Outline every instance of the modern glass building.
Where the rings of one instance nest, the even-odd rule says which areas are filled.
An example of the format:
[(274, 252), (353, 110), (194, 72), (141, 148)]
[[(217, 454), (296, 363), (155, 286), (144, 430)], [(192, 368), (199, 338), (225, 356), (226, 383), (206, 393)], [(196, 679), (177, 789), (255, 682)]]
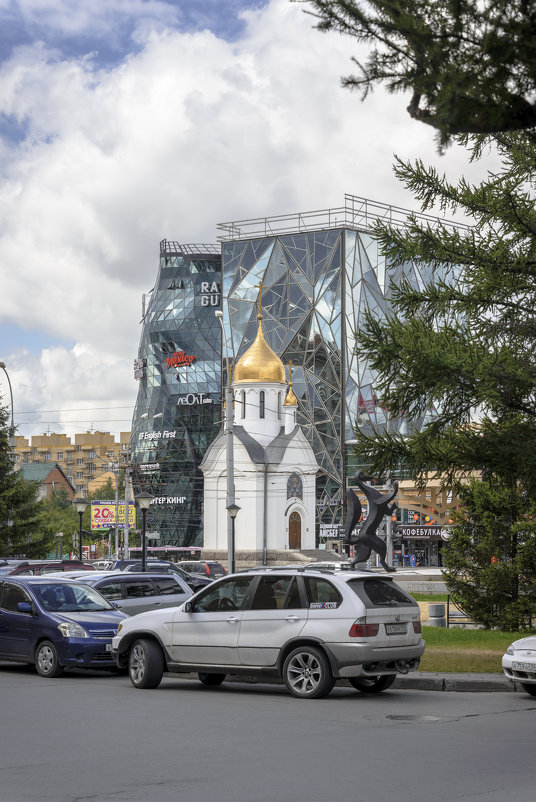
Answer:
[(160, 244), (160, 262), (157, 280), (143, 312), (141, 340), (135, 366), (135, 376), (140, 382), (133, 420), (131, 445), (134, 490), (150, 492), (155, 498), (147, 517), (148, 536), (159, 537), (158, 545), (202, 546), (203, 476), (198, 467), (208, 446), (216, 438), (221, 421), (221, 327), (214, 313), (221, 305), (221, 255), (219, 245), (186, 245), (164, 240)]
[[(343, 504), (347, 480), (358, 468), (352, 445), (355, 427), (365, 431), (389, 426), (391, 431), (409, 432), (422, 425), (423, 420), (388, 419), (375, 390), (374, 376), (366, 360), (355, 350), (355, 334), (364, 310), (371, 309), (378, 317), (388, 314), (391, 289), (405, 279), (418, 288), (431, 279), (430, 265), (410, 263), (395, 268), (387, 261), (371, 231), (375, 221), (381, 219), (400, 226), (407, 225), (410, 211), (346, 195), (343, 208), (220, 224), (226, 346), (234, 358), (239, 358), (257, 336), (256, 307), (261, 282), (265, 338), (285, 364), (292, 363), (293, 389), (299, 401), (298, 420), (313, 448), (322, 473), (317, 478), (317, 519), (319, 540), (336, 537), (343, 524)], [(440, 222), (436, 217), (416, 214), (416, 219), (435, 227)], [(434, 276), (443, 272), (435, 265)]]

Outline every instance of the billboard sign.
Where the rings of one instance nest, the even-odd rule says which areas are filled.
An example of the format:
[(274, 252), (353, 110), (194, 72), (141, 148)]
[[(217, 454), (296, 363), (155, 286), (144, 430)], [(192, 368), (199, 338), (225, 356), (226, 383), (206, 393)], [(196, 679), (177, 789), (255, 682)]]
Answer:
[[(91, 501), (91, 529), (106, 529), (115, 527), (116, 521), (115, 517), (116, 507), (115, 501)], [(123, 500), (118, 502), (117, 508), (118, 510), (118, 526), (125, 526), (125, 501)], [(134, 501), (129, 501), (129, 507), (128, 524), (129, 528), (135, 528), (135, 505)]]
[(325, 539), (339, 539), (344, 538), (345, 532), (345, 527), (341, 525), (333, 524), (320, 524), (320, 538)]

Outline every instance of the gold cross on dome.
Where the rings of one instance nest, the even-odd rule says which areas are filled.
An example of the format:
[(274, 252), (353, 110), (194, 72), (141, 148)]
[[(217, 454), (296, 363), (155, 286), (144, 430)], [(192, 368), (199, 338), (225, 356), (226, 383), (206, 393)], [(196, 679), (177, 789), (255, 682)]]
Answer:
[(258, 310), (259, 314), (262, 314), (262, 290), (265, 285), (261, 279), (258, 284), (254, 285), (255, 287), (259, 289), (258, 304)]

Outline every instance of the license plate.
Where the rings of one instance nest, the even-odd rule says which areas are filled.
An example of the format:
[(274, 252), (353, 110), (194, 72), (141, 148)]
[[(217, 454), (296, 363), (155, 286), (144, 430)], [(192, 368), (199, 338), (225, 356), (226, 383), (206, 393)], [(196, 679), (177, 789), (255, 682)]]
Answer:
[(111, 652), (112, 650), (112, 645), (113, 644), (109, 643), (105, 645), (105, 648), (106, 652)]
[(530, 672), (535, 673), (536, 671), (536, 664), (532, 663), (512, 662), (512, 669), (517, 670)]
[(386, 633), (387, 635), (394, 634), (399, 634), (406, 633), (406, 623), (394, 623), (385, 625)]

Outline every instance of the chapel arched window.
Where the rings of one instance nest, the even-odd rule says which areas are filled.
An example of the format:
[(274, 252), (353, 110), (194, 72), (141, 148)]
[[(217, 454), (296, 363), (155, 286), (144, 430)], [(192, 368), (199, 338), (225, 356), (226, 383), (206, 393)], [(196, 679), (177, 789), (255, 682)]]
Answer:
[(298, 498), (303, 500), (303, 483), (301, 479), (297, 474), (293, 473), (289, 478), (287, 484), (287, 499), (294, 498)]

